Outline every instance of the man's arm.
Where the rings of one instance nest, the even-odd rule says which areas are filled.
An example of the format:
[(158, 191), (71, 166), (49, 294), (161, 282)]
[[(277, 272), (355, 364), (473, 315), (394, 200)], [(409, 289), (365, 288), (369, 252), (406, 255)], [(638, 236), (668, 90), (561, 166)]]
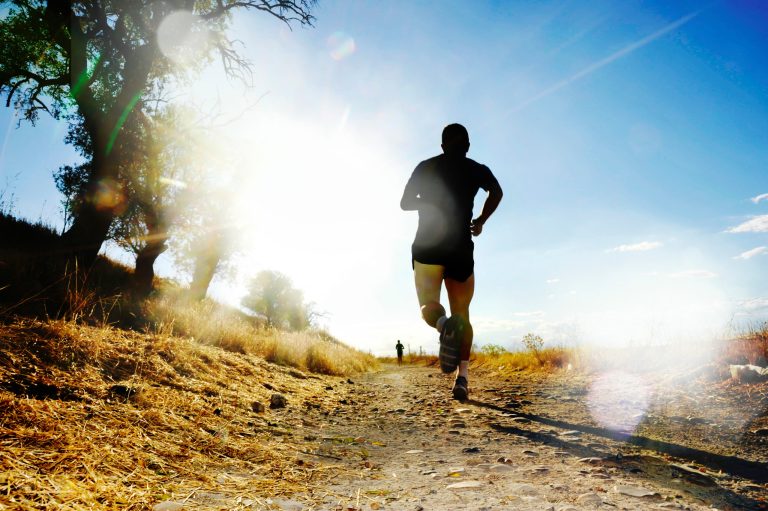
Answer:
[(476, 218), (472, 220), (470, 227), (471, 231), (474, 236), (481, 234), (484, 224), (497, 208), (503, 196), (503, 192), (501, 187), (497, 180), (493, 177), (489, 184), (489, 194), (484, 204), (480, 215)]
[(419, 193), (420, 185), (419, 187), (420, 179), (420, 167), (417, 167), (412, 174), (407, 183), (400, 202), (401, 210), (410, 211), (418, 210), (420, 202)]

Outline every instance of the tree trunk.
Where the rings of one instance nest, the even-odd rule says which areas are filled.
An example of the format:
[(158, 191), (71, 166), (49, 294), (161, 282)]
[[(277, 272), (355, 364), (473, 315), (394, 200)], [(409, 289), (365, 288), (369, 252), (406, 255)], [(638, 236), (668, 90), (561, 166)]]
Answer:
[(167, 236), (159, 233), (156, 235), (150, 235), (150, 239), (147, 244), (137, 255), (135, 266), (134, 279), (134, 289), (138, 298), (146, 298), (154, 289), (153, 283), (155, 274), (153, 266), (156, 260), (167, 248), (166, 242)]
[(113, 211), (100, 209), (91, 204), (84, 204), (75, 218), (70, 228), (62, 237), (64, 249), (77, 263), (77, 267), (87, 271), (93, 264), (103, 243), (106, 239), (110, 227), (115, 216)]
[[(77, 261), (77, 266), (87, 272), (95, 260), (113, 221), (123, 203), (119, 187), (120, 177), (119, 170), (124, 158), (130, 151), (125, 152), (121, 142), (121, 135), (124, 125), (132, 123), (134, 108), (141, 108), (138, 104), (147, 84), (149, 73), (157, 51), (154, 44), (148, 44), (130, 51), (126, 56), (124, 84), (107, 112), (103, 112), (88, 87), (82, 88), (75, 98), (86, 129), (92, 141), (92, 170), (88, 180), (85, 199), (70, 228), (62, 237), (64, 250)], [(71, 58), (70, 69), (72, 88), (87, 69), (87, 40), (79, 24), (73, 16), (70, 26), (71, 34)]]
[(195, 264), (193, 279), (190, 285), (190, 294), (193, 299), (198, 301), (204, 299), (211, 281), (215, 273), (221, 258), (221, 253), (217, 249), (210, 252), (198, 255), (196, 259)]
[(147, 234), (144, 247), (137, 253), (133, 282), (134, 290), (139, 298), (146, 298), (154, 290), (154, 264), (157, 258), (167, 249), (168, 231), (168, 223), (163, 209), (158, 204), (151, 202), (142, 202), (142, 210), (144, 211)]

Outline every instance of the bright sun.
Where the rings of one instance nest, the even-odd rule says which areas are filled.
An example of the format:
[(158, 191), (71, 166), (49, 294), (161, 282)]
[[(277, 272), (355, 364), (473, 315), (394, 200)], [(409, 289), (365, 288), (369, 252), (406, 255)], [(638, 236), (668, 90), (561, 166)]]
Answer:
[(224, 299), (236, 303), (243, 292), (248, 278), (261, 270), (275, 270), (289, 275), (309, 300), (317, 302), (319, 308), (337, 315), (341, 311), (351, 314), (368, 304), (379, 284), (388, 278), (395, 259), (393, 247), (408, 244), (401, 239), (411, 233), (397, 207), (401, 185), (401, 166), (388, 159), (383, 147), (358, 132), (353, 135), (346, 122), (348, 111), (342, 110), (341, 115), (330, 122), (310, 122), (260, 112), (243, 119), (228, 129), (225, 142), (237, 159), (231, 193), (223, 207), (234, 208), (238, 221), (239, 242), (243, 255), (238, 261), (237, 280), (224, 291)]

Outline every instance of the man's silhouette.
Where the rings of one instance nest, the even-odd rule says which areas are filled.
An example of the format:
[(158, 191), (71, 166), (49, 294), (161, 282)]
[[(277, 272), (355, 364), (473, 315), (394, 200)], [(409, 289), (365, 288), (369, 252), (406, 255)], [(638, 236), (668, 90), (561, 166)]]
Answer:
[[(440, 365), (443, 372), (450, 373), (459, 368), (452, 391), (454, 398), (461, 400), (468, 399), (468, 365), (474, 331), (469, 321), (469, 307), (474, 291), (473, 235), (477, 236), (482, 232), (484, 224), (496, 209), (503, 195), (501, 187), (489, 168), (465, 157), (470, 145), (467, 129), (459, 124), (452, 124), (445, 127), (442, 134), (442, 154), (422, 162), (416, 167), (405, 188), (401, 201), (401, 208), (406, 211), (415, 210), (419, 211), (419, 223), (412, 249), (412, 259), (417, 295), (423, 319), (440, 333)], [(472, 220), (474, 198), (480, 188), (489, 192), (480, 215)], [(452, 317), (447, 318), (445, 308), (439, 303), (443, 281), (446, 288)]]
[(395, 347), (397, 353), (398, 365), (402, 365), (404, 347), (400, 340), (397, 340), (397, 343)]

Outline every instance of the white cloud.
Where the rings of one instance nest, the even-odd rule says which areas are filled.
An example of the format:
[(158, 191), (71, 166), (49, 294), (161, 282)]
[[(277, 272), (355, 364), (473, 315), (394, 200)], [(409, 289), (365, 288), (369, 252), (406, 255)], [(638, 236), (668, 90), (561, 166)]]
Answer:
[(557, 283), (561, 280), (558, 278), (550, 278), (552, 279), (547, 279), (546, 282), (548, 284), (552, 284)]
[(676, 278), (689, 278), (706, 279), (716, 277), (717, 275), (716, 273), (706, 270), (689, 270), (668, 274), (669, 277)]
[(764, 246), (760, 246), (744, 252), (739, 255), (734, 257), (734, 259), (740, 259), (747, 260), (755, 256), (760, 255), (764, 255), (768, 254), (768, 247)]
[(663, 244), (657, 241), (643, 241), (638, 243), (632, 244), (623, 244), (613, 248), (607, 250), (607, 252), (632, 252), (647, 251), (655, 249), (661, 247)]
[(757, 204), (763, 200), (768, 200), (768, 193), (764, 193), (750, 199), (753, 203)]
[(742, 309), (749, 312), (756, 312), (766, 310), (768, 310), (768, 298), (759, 297), (761, 298), (754, 298), (738, 302), (738, 306)]
[(527, 311), (517, 312), (513, 313), (514, 316), (519, 317), (540, 317), (545, 315), (544, 311), (536, 310), (538, 311)]
[(760, 216), (755, 216), (737, 226), (731, 228), (726, 231), (732, 233), (755, 232), (768, 232), (768, 215), (758, 215)]
[(515, 331), (525, 328), (530, 322), (517, 320), (519, 321), (506, 319), (485, 317), (472, 319), (472, 324), (474, 328), (476, 337), (483, 332)]

